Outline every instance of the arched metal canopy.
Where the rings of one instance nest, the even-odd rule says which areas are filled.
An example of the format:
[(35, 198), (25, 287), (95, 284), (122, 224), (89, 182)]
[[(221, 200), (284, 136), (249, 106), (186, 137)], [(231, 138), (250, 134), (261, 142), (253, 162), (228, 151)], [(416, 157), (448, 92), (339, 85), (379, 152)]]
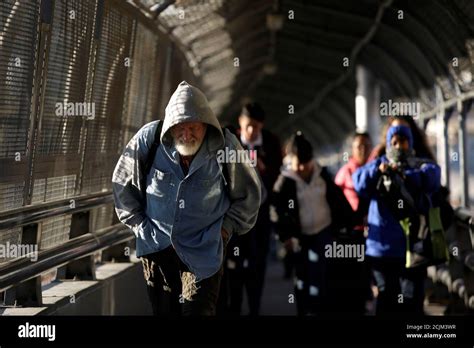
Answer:
[[(340, 142), (354, 127), (355, 78), (352, 70), (334, 89), (322, 92), (326, 87), (348, 72), (348, 67), (343, 64), (344, 60), (374, 26), (377, 13), (382, 9), (382, 16), (370, 40), (364, 44), (350, 65), (360, 64), (368, 68), (384, 87), (384, 95), (393, 98), (405, 98), (425, 100), (441, 77), (448, 78), (454, 57), (460, 60), (472, 70), (474, 65), (472, 53), (469, 57), (466, 41), (474, 38), (474, 2), (467, 0), (399, 0), (385, 2), (379, 0), (343, 1), (321, 0), (183, 0), (179, 1), (153, 0), (129, 0), (159, 26), (163, 26), (177, 42), (193, 70), (201, 87), (206, 92), (215, 111), (223, 122), (232, 122), (237, 114), (243, 97), (251, 97), (260, 101), (268, 113), (268, 127), (286, 134), (296, 129), (312, 126), (314, 130), (313, 140), (319, 144)], [(290, 105), (294, 106), (296, 117), (292, 118), (288, 111)], [(297, 117), (300, 110), (305, 110), (305, 114)], [(280, 29), (278, 21), (284, 21)]]

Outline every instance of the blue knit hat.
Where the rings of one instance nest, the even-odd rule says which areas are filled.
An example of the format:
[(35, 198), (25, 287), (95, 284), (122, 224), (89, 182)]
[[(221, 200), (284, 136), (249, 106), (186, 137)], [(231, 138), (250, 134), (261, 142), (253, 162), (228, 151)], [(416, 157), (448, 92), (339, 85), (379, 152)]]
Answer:
[(392, 126), (388, 129), (386, 137), (386, 147), (390, 149), (390, 143), (393, 136), (396, 135), (402, 136), (406, 138), (408, 140), (410, 149), (413, 149), (413, 138), (412, 133), (410, 127), (401, 125), (399, 126)]

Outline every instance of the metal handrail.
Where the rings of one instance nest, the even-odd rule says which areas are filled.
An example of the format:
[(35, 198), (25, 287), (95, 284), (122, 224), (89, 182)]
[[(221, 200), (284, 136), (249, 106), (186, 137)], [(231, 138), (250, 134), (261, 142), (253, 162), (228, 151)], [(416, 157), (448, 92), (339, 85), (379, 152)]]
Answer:
[(474, 246), (474, 218), (471, 212), (468, 208), (463, 207), (459, 207), (455, 209), (455, 218), (459, 221), (466, 225), (469, 229), (470, 230), (471, 242)]
[(123, 224), (120, 223), (104, 229), (97, 233), (88, 233), (72, 239), (58, 246), (39, 252), (37, 261), (33, 262), (27, 258), (22, 258), (10, 261), (0, 268), (0, 292), (4, 291), (20, 283), (36, 277), (41, 274), (47, 271), (64, 265), (68, 263), (120, 243), (126, 242), (134, 237), (133, 233)]
[[(7, 211), (0, 213), (0, 230), (27, 225), (28, 224), (37, 223), (44, 219), (66, 214), (71, 214), (91, 209), (91, 208), (110, 203), (113, 203), (113, 194), (110, 191), (84, 196), (73, 197), (57, 201), (23, 207)], [(72, 201), (73, 201), (73, 207), (71, 207)]]
[(423, 119), (430, 119), (436, 116), (437, 113), (444, 110), (454, 107), (460, 102), (463, 102), (474, 98), (474, 90), (471, 91), (465, 92), (464, 92), (459, 95), (453, 97), (449, 99), (437, 104), (436, 106), (429, 110), (425, 112), (420, 114), (419, 117)]
[[(448, 263), (436, 266), (434, 271), (428, 271), (428, 276), (435, 282), (442, 284), (447, 287), (448, 291), (457, 295), (460, 299), (464, 300), (465, 306), (470, 309), (474, 309), (474, 294), (467, 294), (468, 287), (465, 283), (465, 279), (463, 278), (462, 273), (456, 272), (453, 273)], [(471, 241), (474, 239), (474, 219), (470, 211), (463, 207), (456, 208), (454, 217), (456, 221), (466, 226), (469, 230)], [(457, 264), (470, 270), (470, 272), (474, 271), (474, 250), (468, 250), (464, 253), (455, 255), (452, 254), (452, 246), (459, 246), (455, 243), (452, 243), (449, 248), (450, 250), (451, 256), (457, 260)]]

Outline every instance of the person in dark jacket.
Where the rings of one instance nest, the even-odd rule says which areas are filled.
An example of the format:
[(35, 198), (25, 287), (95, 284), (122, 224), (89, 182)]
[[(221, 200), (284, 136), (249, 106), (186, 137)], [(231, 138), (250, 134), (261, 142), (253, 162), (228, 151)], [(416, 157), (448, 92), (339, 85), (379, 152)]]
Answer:
[(345, 227), (348, 222), (353, 222), (353, 215), (352, 210), (342, 191), (332, 180), (326, 168), (321, 167), (313, 157), (313, 150), (311, 145), (299, 131), (289, 142), (288, 152), (291, 162), (289, 169), (283, 169), (275, 184), (273, 194), (272, 219), (275, 223), (279, 237), (287, 249), (295, 252), (295, 266), (296, 270), (295, 291), (298, 315), (312, 315), (330, 311), (334, 301), (330, 295), (331, 284), (327, 282), (338, 275), (330, 273), (330, 261), (326, 256), (326, 247), (332, 243), (335, 232)]
[[(345, 235), (339, 236), (339, 242), (350, 245), (365, 246), (365, 238), (364, 234), (368, 209), (368, 203), (365, 199), (360, 199), (355, 191), (352, 179), (352, 175), (357, 169), (366, 164), (369, 155), (371, 150), (371, 140), (368, 133), (357, 133), (352, 137), (351, 156), (347, 162), (337, 173), (335, 179), (335, 183), (342, 189), (356, 216), (356, 224), (354, 228)], [(345, 276), (337, 278), (341, 280), (336, 291), (340, 292), (339, 310), (348, 313), (359, 315), (365, 314), (366, 300), (372, 300), (371, 282), (370, 271), (365, 260), (361, 261), (351, 258), (346, 258), (338, 261), (336, 265), (336, 272)]]
[[(353, 175), (354, 188), (360, 196), (370, 200), (368, 219), (369, 230), (366, 246), (366, 253), (369, 257), (378, 291), (376, 314), (398, 313), (410, 310), (404, 303), (408, 300), (415, 302), (410, 309), (423, 307), (423, 300), (422, 287), (413, 283), (422, 283), (424, 274), (417, 274), (410, 282), (413, 286), (407, 287), (402, 285), (406, 284), (404, 277), (407, 252), (407, 237), (403, 227), (407, 218), (411, 224), (415, 224), (416, 214), (426, 214), (429, 208), (429, 197), (440, 189), (440, 167), (433, 162), (414, 157), (412, 132), (407, 125), (390, 126), (387, 132), (386, 139), (386, 154), (358, 169)], [(421, 290), (421, 296), (412, 293), (414, 288)]]
[(272, 227), (269, 218), (269, 200), (265, 198), (267, 193), (272, 191), (273, 186), (278, 176), (282, 161), (281, 146), (277, 137), (270, 132), (264, 129), (265, 112), (257, 102), (251, 102), (243, 105), (238, 121), (240, 128), (236, 129), (235, 133), (243, 148), (248, 151), (249, 156), (255, 165), (263, 187), (262, 199), (256, 224), (252, 230), (244, 236), (234, 236), (229, 243), (226, 264), (227, 273), (221, 289), (221, 312), (233, 315), (241, 315), (244, 288), (246, 289), (249, 311), (249, 315), (254, 316), (259, 314), (266, 270), (266, 262), (268, 255)]

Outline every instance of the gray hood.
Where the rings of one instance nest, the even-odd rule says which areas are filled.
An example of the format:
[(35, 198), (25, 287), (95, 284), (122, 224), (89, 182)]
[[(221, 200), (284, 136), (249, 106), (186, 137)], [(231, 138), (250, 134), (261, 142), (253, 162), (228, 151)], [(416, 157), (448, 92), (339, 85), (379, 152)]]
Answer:
[(207, 150), (211, 153), (223, 148), (225, 140), (220, 124), (209, 105), (206, 96), (199, 89), (189, 84), (183, 80), (178, 86), (176, 90), (171, 97), (169, 102), (165, 110), (165, 117), (161, 134), (161, 143), (165, 146), (165, 150), (172, 159), (175, 157), (168, 151), (174, 148), (173, 139), (169, 130), (176, 125), (185, 122), (202, 122), (208, 125), (205, 139), (202, 146), (207, 146)]

